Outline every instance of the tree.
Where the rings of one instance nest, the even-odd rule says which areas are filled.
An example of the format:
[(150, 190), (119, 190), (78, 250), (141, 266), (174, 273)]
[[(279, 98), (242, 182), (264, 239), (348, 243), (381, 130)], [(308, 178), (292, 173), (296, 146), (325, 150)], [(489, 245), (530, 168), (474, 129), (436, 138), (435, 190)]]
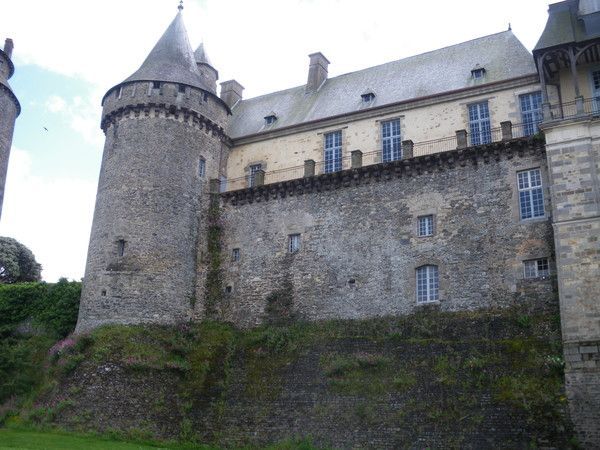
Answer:
[(8, 237), (0, 237), (0, 283), (11, 283), (35, 281), (41, 281), (41, 265), (37, 263), (33, 254), (27, 247), (16, 240)]

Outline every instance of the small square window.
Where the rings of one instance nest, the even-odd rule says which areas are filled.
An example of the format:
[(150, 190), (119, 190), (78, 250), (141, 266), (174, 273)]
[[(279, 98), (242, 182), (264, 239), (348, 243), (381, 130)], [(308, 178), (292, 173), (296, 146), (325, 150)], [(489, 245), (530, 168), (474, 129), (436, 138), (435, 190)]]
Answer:
[(160, 89), (161, 85), (162, 84), (158, 81), (154, 81), (153, 84), (153, 89)]
[(225, 293), (230, 294), (233, 292), (233, 287), (230, 285), (229, 285), (225, 287)]
[(239, 261), (240, 259), (240, 249), (238, 248), (234, 248), (232, 251), (232, 261), (235, 262)]
[(178, 87), (178, 92), (181, 93), (185, 93), (186, 91), (186, 86), (182, 84), (179, 84)]
[(483, 68), (476, 68), (471, 71), (473, 79), (480, 79), (484, 77), (485, 73), (485, 69)]
[(375, 96), (375, 94), (371, 92), (368, 92), (361, 95), (361, 98), (363, 102), (368, 103), (374, 100)]
[(422, 216), (418, 217), (418, 236), (422, 237), (423, 236), (432, 236), (434, 233), (434, 229), (433, 225), (434, 225), (433, 215)]
[(549, 276), (549, 265), (548, 258), (542, 258), (538, 259), (530, 260), (523, 261), (524, 267), (524, 276), (526, 279), (546, 277)]
[(299, 251), (300, 249), (300, 234), (290, 234), (288, 238), (288, 252), (291, 253), (295, 253)]
[(273, 124), (277, 119), (278, 118), (274, 115), (269, 115), (264, 118), (265, 120), (265, 124), (268, 125)]

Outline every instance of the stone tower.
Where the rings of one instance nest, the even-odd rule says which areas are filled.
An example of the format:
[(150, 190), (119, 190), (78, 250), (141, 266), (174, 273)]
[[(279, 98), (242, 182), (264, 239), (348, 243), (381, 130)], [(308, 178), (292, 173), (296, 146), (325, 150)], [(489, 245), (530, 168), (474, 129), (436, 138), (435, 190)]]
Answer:
[(14, 66), (11, 60), (13, 45), (12, 39), (6, 39), (3, 50), (0, 48), (0, 216), (2, 211), (5, 184), (14, 127), (17, 116), (20, 114), (20, 105), (8, 82), (14, 72)]
[(179, 12), (138, 70), (126, 80), (110, 89), (104, 96), (101, 126), (106, 136), (86, 266), (77, 331), (81, 332), (106, 323), (174, 323), (187, 320), (193, 315), (197, 297), (201, 302), (203, 281), (197, 279), (201, 263), (197, 249), (201, 248), (206, 234), (210, 179), (218, 177), (220, 160), (227, 138), (224, 133), (230, 110), (201, 75), (185, 29), (180, 5)]

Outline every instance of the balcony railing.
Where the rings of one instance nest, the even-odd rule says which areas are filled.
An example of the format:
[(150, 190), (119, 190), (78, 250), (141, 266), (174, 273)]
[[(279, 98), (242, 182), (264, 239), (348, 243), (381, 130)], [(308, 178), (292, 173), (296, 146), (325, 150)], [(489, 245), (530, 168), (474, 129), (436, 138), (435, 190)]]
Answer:
[(573, 101), (560, 103), (561, 104), (550, 104), (548, 103), (543, 106), (543, 110), (544, 122), (548, 122), (581, 117), (582, 118), (600, 116), (600, 97), (584, 99), (582, 96)]
[[(264, 185), (332, 172), (388, 162), (383, 160), (383, 155), (381, 150), (366, 152), (356, 150), (339, 159), (333, 164), (329, 162), (308, 160), (302, 165), (270, 171), (259, 171), (253, 175), (252, 180), (249, 175), (219, 181), (219, 192), (225, 192), (248, 188), (248, 187)], [(402, 159), (434, 154), (479, 145), (526, 137), (538, 133), (538, 123), (533, 122), (516, 124), (507, 121), (502, 123), (501, 127), (491, 129), (474, 136), (464, 130), (457, 131), (455, 135), (438, 139), (414, 143), (408, 140), (402, 142)], [(331, 170), (332, 167), (338, 170)]]

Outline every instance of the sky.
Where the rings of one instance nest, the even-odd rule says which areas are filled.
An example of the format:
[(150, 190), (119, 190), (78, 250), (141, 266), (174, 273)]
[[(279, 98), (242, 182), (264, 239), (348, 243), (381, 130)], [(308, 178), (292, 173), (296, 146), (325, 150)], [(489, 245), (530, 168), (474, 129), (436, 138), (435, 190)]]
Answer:
[[(104, 138), (100, 129), (101, 99), (106, 91), (126, 78), (138, 68), (177, 12), (178, 0), (32, 0), (26, 1), (0, 0), (0, 40), (10, 37), (14, 42), (13, 60), (16, 74), (9, 81), (23, 108), (15, 127), (0, 227), (0, 235), (13, 237), (29, 247), (42, 265), (44, 281), (55, 281), (61, 277), (78, 280), (83, 277)], [(320, 51), (330, 60), (329, 77), (335, 76), (506, 30), (510, 23), (515, 34), (531, 52), (546, 23), (548, 0), (433, 0), (425, 1), (387, 0), (184, 0), (184, 19), (193, 49), (202, 41), (222, 81), (235, 79), (245, 87), (244, 99), (304, 84), (308, 73), (308, 54)]]

